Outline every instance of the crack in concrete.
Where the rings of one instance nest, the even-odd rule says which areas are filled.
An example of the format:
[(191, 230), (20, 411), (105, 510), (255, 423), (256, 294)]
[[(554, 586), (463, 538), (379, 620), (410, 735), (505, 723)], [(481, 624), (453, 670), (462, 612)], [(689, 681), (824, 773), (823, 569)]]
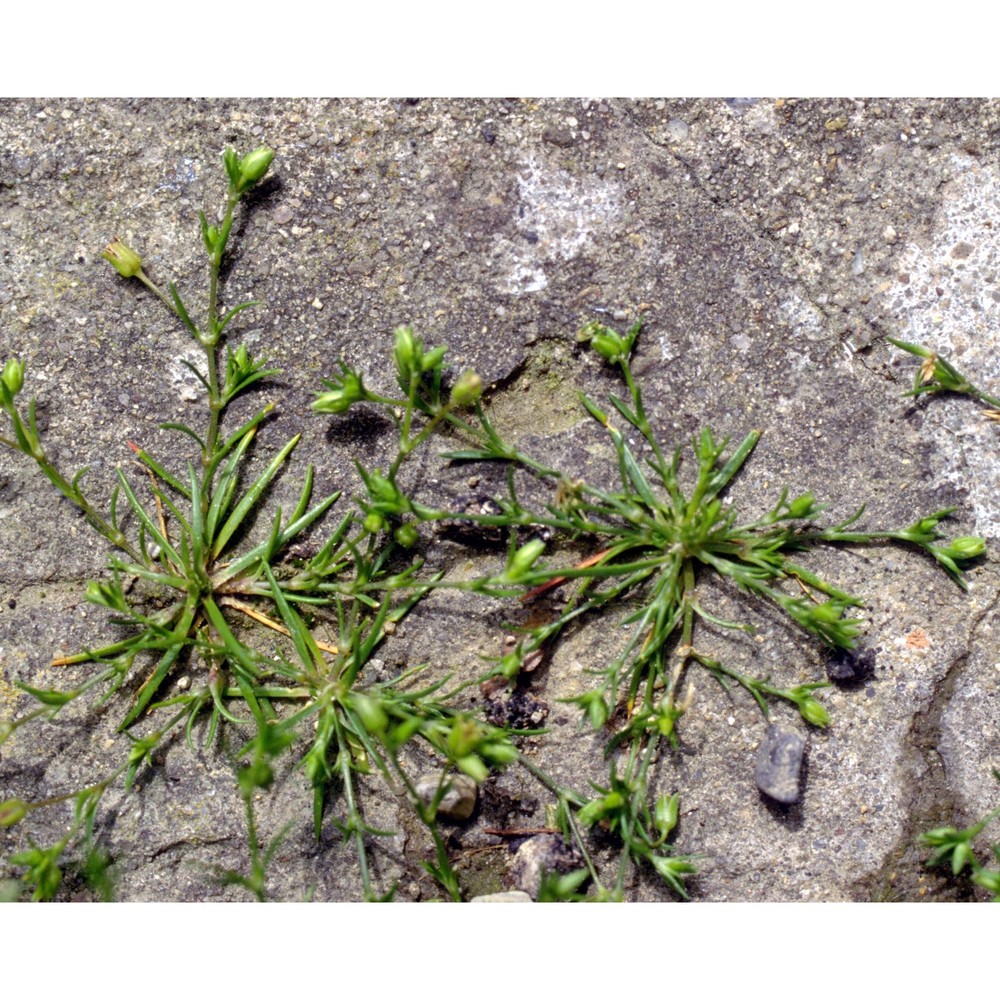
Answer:
[(876, 901), (918, 901), (924, 899), (971, 901), (982, 896), (967, 878), (956, 880), (925, 866), (927, 850), (917, 842), (919, 835), (930, 828), (955, 824), (961, 802), (950, 784), (944, 760), (939, 750), (942, 730), (942, 719), (975, 648), (977, 633), (986, 619), (1000, 607), (1000, 587), (970, 624), (965, 648), (955, 656), (937, 685), (926, 707), (914, 716), (904, 740), (905, 749), (901, 761), (901, 782), (909, 799), (907, 811), (899, 837), (878, 870), (854, 883), (860, 898)]

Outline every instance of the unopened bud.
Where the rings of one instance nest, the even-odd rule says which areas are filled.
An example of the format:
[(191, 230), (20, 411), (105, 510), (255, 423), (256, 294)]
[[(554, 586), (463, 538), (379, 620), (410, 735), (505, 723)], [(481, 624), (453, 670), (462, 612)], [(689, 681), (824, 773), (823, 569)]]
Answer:
[(261, 146), (246, 155), (239, 161), (240, 175), (239, 187), (240, 191), (245, 191), (265, 175), (275, 155), (275, 151), (265, 146)]
[(2, 375), (2, 381), (5, 397), (9, 394), (11, 399), (21, 390), (23, 383), (23, 372), (24, 368), (23, 363), (15, 359), (11, 358), (5, 363)]
[(0, 827), (7, 827), (12, 826), (21, 821), (28, 812), (28, 806), (23, 800), (17, 799), (8, 799), (0, 804)]
[(419, 540), (419, 533), (412, 523), (405, 523), (396, 528), (394, 533), (394, 537), (398, 544), (406, 548), (412, 548)]
[(450, 397), (451, 406), (464, 407), (470, 406), (478, 400), (483, 390), (483, 381), (474, 371), (468, 370), (457, 380), (452, 389)]
[(814, 512), (815, 498), (811, 491), (794, 499), (788, 506), (788, 518), (804, 518), (809, 516)]
[(546, 544), (540, 539), (536, 538), (529, 541), (519, 548), (511, 557), (505, 574), (510, 582), (518, 582), (526, 576), (534, 563), (543, 552)]
[(986, 546), (983, 538), (976, 536), (965, 536), (954, 539), (944, 550), (952, 559), (969, 560), (981, 556), (985, 551)]
[(829, 714), (819, 701), (811, 697), (805, 697), (798, 704), (800, 713), (807, 722), (817, 727), (824, 728), (829, 725), (830, 719)]
[(396, 342), (394, 352), (394, 357), (399, 374), (401, 378), (408, 378), (417, 365), (417, 360), (419, 353), (418, 342), (411, 327), (401, 326), (395, 331)]
[(142, 261), (141, 256), (117, 238), (106, 247), (101, 256), (110, 263), (122, 277), (128, 278), (138, 275), (142, 270)]
[(331, 391), (318, 394), (317, 398), (312, 405), (314, 412), (321, 413), (340, 414), (345, 412), (355, 403), (366, 398), (366, 393), (363, 387), (361, 377), (356, 373), (346, 369), (344, 373), (338, 380), (325, 383), (333, 387)]

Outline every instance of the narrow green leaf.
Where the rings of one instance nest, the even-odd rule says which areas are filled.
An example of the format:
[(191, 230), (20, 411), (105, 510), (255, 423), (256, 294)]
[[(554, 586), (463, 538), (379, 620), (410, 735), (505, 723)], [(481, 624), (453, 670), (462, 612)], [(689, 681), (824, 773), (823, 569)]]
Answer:
[(238, 482), (239, 467), (246, 452), (256, 433), (256, 425), (245, 433), (229, 457), (218, 482), (212, 493), (212, 498), (206, 518), (205, 526), (206, 540), (210, 549), (214, 546), (216, 528), (220, 520), (227, 512)]
[[(340, 491), (327, 497), (295, 522), (286, 526), (281, 535), (278, 552), (297, 535), (303, 531), (319, 517), (334, 503), (341, 497)], [(230, 563), (216, 578), (216, 585), (234, 578), (257, 564), (262, 558), (270, 541), (260, 544)], [(349, 526), (353, 521), (353, 515), (348, 515), (340, 526)]]
[(705, 494), (705, 500), (714, 499), (728, 484), (746, 461), (758, 442), (762, 432), (758, 430), (753, 430), (746, 436), (722, 468), (712, 476)]
[(117, 729), (124, 732), (142, 713), (153, 698), (166, 676), (177, 660), (184, 647), (185, 642), (178, 642), (167, 649), (162, 656), (153, 673), (141, 687), (136, 701)]
[(223, 643), (227, 657), (243, 668), (253, 679), (259, 679), (261, 672), (260, 657), (237, 639), (231, 630), (217, 603), (209, 596), (204, 602), (205, 612)]
[(245, 517), (256, 505), (264, 491), (278, 472), (285, 461), (302, 436), (297, 433), (279, 452), (261, 475), (244, 495), (240, 502), (222, 527), (213, 541), (212, 554), (213, 558), (218, 558), (224, 550), (227, 543), (233, 534), (239, 527)]
[(178, 553), (160, 531), (158, 527), (146, 512), (132, 490), (123, 472), (119, 469), (117, 473), (123, 490), (129, 503), (140, 522), (142, 529), (149, 534), (160, 548), (162, 552), (169, 556), (176, 565), (181, 566), (183, 562)]
[(181, 364), (183, 365), (191, 371), (201, 383), (207, 392), (211, 392), (208, 381), (196, 367), (192, 363), (185, 359), (181, 359)]
[(237, 305), (230, 309), (220, 321), (217, 328), (217, 332), (221, 333), (233, 318), (245, 309), (261, 304), (259, 301), (247, 301)]
[[(153, 472), (160, 479), (165, 482), (178, 493), (190, 500), (190, 491), (183, 483), (143, 449), (139, 449), (135, 451), (137, 458)], [(182, 429), (181, 425), (159, 425), (164, 428)]]
[(193, 439), (203, 453), (206, 449), (203, 439), (191, 428), (184, 424), (176, 422), (168, 422), (158, 425), (160, 429), (169, 430), (174, 430), (183, 433)]
[(176, 309), (179, 317), (192, 335), (200, 342), (200, 334), (196, 326), (191, 319), (185, 306), (174, 283), (170, 282), (168, 285), (168, 291)]
[(282, 619), (289, 631), (302, 665), (307, 668), (322, 664), (324, 660), (323, 655), (311, 633), (290, 605), (267, 564), (263, 563), (262, 568), (271, 588), (271, 592)]

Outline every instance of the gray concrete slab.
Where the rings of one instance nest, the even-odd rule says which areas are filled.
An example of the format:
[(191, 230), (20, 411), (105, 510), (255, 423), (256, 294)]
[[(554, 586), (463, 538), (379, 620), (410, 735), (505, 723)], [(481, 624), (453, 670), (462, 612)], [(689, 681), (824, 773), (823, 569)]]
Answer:
[[(499, 424), (526, 449), (597, 482), (614, 482), (614, 457), (602, 432), (577, 404), (576, 390), (605, 399), (616, 379), (574, 341), (583, 322), (648, 320), (634, 363), (661, 439), (679, 444), (706, 425), (737, 440), (756, 426), (764, 434), (731, 495), (745, 510), (767, 511), (782, 489), (813, 492), (843, 517), (866, 503), (865, 525), (902, 527), (919, 515), (955, 504), (952, 533), (998, 537), (998, 431), (967, 400), (902, 401), (915, 365), (885, 344), (885, 335), (929, 343), (994, 390), (1000, 379), (995, 323), (1000, 306), (1000, 104), (989, 101), (757, 100), (0, 101), (0, 358), (22, 357), (52, 455), (68, 466), (88, 465), (91, 491), (105, 497), (132, 441), (183, 461), (183, 445), (156, 425), (197, 415), (197, 394), (183, 365), (190, 341), (138, 286), (125, 285), (98, 256), (115, 234), (142, 251), (151, 276), (195, 288), (202, 282), (196, 212), (219, 202), (223, 146), (276, 148), (273, 177), (239, 231), (226, 300), (261, 299), (267, 307), (244, 314), (240, 335), (284, 370), (262, 393), (279, 401), (278, 417), (259, 438), (258, 461), (302, 430), (293, 470), (315, 462), (319, 490), (357, 488), (352, 458), (375, 464), (389, 442), (383, 428), (311, 416), (311, 396), (344, 356), (388, 389), (393, 328), (404, 322), (487, 380)], [(875, 547), (819, 554), (814, 566), (866, 599), (867, 642), (878, 650), (875, 676), (864, 685), (825, 694), (833, 726), (810, 735), (804, 801), (786, 811), (768, 807), (754, 784), (754, 754), (767, 725), (749, 696), (728, 695), (703, 676), (682, 729), (682, 750), (661, 757), (659, 783), (683, 796), (678, 846), (703, 856), (691, 893), (700, 900), (830, 900), (947, 898), (950, 889), (922, 871), (912, 840), (929, 825), (973, 821), (997, 802), (999, 577), (993, 555), (972, 571), (967, 595), (914, 551)], [(82, 583), (105, 572), (107, 548), (32, 467), (0, 451), (0, 712), (25, 709), (12, 682), (65, 683), (51, 656), (109, 639), (103, 612), (82, 602)], [(129, 798), (114, 792), (101, 818), (125, 899), (241, 898), (211, 881), (210, 868), (246, 865), (243, 817), (231, 760), (222, 750), (192, 753), (179, 741)], [(105, 770), (123, 752), (113, 713), (71, 714), (36, 736), (23, 729), (0, 752), (0, 797), (54, 794)], [(315, 845), (304, 777), (291, 771), (259, 805), (265, 835), (293, 823), (271, 873), (278, 898), (344, 899), (357, 895), (356, 861), (335, 833)], [(599, 744), (559, 700), (582, 690), (581, 669), (615, 653), (617, 630), (606, 620), (567, 637), (532, 688), (550, 707), (548, 734), (528, 742), (540, 763), (578, 786), (605, 776)], [(386, 647), (386, 661), (473, 672), (502, 648), (506, 606), (436, 594)], [(822, 652), (761, 608), (741, 603), (759, 629), (755, 637), (712, 636), (718, 655), (789, 684), (823, 679)], [(394, 801), (374, 799), (372, 824), (401, 829), (375, 853), (378, 882), (400, 881), (401, 899), (434, 894), (416, 865), (426, 844), (401, 822)], [(470, 895), (513, 888), (505, 853), (489, 852), (484, 811), (456, 830)], [(434, 499), (460, 494), (470, 473), (425, 459), (410, 472), (412, 485)], [(537, 803), (518, 822), (542, 822), (546, 794), (517, 775), (500, 777), (494, 799)], [(66, 823), (56, 812), (0, 834), (0, 857)], [(645, 875), (630, 888), (636, 899), (671, 898)], [(271, 503), (288, 503), (297, 492), (294, 473), (276, 484)], [(710, 590), (723, 617), (740, 598)], [(447, 545), (433, 559), (455, 560)]]

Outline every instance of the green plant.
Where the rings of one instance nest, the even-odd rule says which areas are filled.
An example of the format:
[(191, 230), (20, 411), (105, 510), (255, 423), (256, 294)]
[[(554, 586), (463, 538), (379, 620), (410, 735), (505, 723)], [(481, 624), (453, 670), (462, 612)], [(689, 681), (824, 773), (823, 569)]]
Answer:
[[(293, 541), (318, 524), (340, 495), (335, 493), (313, 503), (313, 467), (307, 469), (296, 508), (287, 518), (278, 507), (262, 537), (248, 542), (254, 517), (300, 439), (293, 436), (245, 489), (240, 487), (256, 436), (274, 408), (270, 402), (235, 430), (224, 431), (228, 404), (275, 370), (225, 341), (231, 322), (254, 302), (223, 309), (220, 277), (237, 205), (268, 171), (274, 153), (263, 147), (243, 157), (226, 149), (227, 195), (216, 226), (200, 213), (201, 234), (208, 260), (207, 316), (200, 324), (173, 282), (164, 291), (146, 275), (140, 255), (116, 239), (103, 254), (124, 279), (136, 278), (160, 300), (204, 352), (204, 367), (189, 366), (205, 389), (208, 416), (203, 431), (178, 423), (163, 424), (196, 444), (198, 459), (179, 472), (134, 444), (132, 448), (149, 481), (149, 502), (122, 470), (105, 515), (83, 489), (84, 468), (67, 478), (50, 460), (40, 440), (33, 398), (24, 412), (18, 405), (25, 369), (15, 358), (6, 362), (0, 382), (0, 401), (14, 432), (0, 442), (32, 459), (63, 496), (82, 511), (89, 525), (114, 546), (109, 580), (88, 583), (86, 599), (110, 610), (127, 637), (53, 662), (60, 665), (94, 663), (99, 669), (71, 691), (19, 686), (39, 703), (35, 710), (0, 724), (0, 743), (24, 725), (53, 718), (63, 707), (93, 689), (130, 695), (119, 728), (130, 745), (120, 766), (88, 788), (29, 803), (13, 798), (0, 804), (0, 826), (14, 826), (36, 809), (74, 800), (76, 808), (71, 830), (53, 846), (22, 851), (10, 858), (37, 899), (51, 899), (61, 882), (60, 859), (70, 846), (92, 845), (95, 810), (105, 790), (123, 777), (126, 793), (156, 750), (182, 728), (190, 745), (195, 725), (203, 722), (206, 745), (230, 727), (240, 740), (238, 782), (247, 807), (251, 874), (224, 873), (224, 879), (264, 898), (267, 867), (279, 840), (260, 851), (251, 796), (272, 783), (274, 758), (296, 751), (314, 794), (314, 828), (319, 838), (331, 790), (340, 790), (347, 816), (333, 821), (357, 849), (364, 897), (376, 898), (367, 863), (367, 837), (381, 833), (365, 824), (357, 776), (377, 771), (408, 800), (433, 839), (437, 857), (427, 865), (453, 899), (460, 894), (436, 820), (450, 771), (442, 768), (439, 792), (428, 801), (420, 798), (409, 771), (417, 743), (481, 782), (490, 766), (504, 765), (517, 757), (507, 735), (449, 704), (444, 678), (417, 688), (415, 669), (387, 684), (364, 682), (362, 671), (385, 636), (427, 592), (405, 550), (414, 540), (405, 531), (387, 535), (380, 511), (393, 509), (382, 476), (364, 474), (369, 499), (341, 518), (314, 556), (297, 563), (285, 558)], [(306, 610), (317, 616), (332, 614), (337, 646), (318, 642), (302, 617)], [(290, 646), (268, 654), (254, 624), (289, 638)], [(182, 670), (198, 679), (183, 690), (165, 692), (166, 682)], [(394, 470), (413, 447), (404, 430)]]
[[(968, 866), (973, 882), (992, 893), (993, 901), (1000, 902), (1000, 842), (992, 843), (990, 849), (997, 867), (989, 867), (982, 861), (974, 846), (973, 842), (1000, 813), (1000, 806), (972, 826), (960, 831), (952, 826), (933, 829), (920, 835), (919, 841), (922, 845), (934, 849), (926, 863), (929, 867), (948, 864), (953, 878), (961, 875)], [(992, 774), (1000, 782), (1000, 771), (994, 768)]]
[[(68, 864), (106, 894), (110, 862), (98, 841), (97, 810), (106, 789), (121, 782), (127, 795), (159, 749), (183, 732), (192, 748), (197, 726), (205, 743), (231, 747), (246, 815), (251, 870), (218, 872), (220, 879), (266, 899), (269, 867), (285, 832), (261, 846), (253, 801), (274, 781), (276, 760), (296, 758), (313, 793), (313, 829), (318, 838), (328, 818), (356, 850), (364, 898), (391, 898), (393, 887), (376, 886), (369, 867), (370, 844), (383, 832), (368, 825), (362, 799), (369, 774), (407, 802), (434, 846), (424, 866), (452, 900), (462, 894), (438, 821), (444, 800), (459, 772), (481, 783), (492, 769), (518, 763), (555, 796), (553, 822), (584, 859), (580, 872), (544, 881), (542, 898), (575, 899), (589, 880), (589, 899), (623, 899), (632, 865), (651, 870), (682, 897), (696, 860), (672, 846), (681, 810), (676, 792), (653, 793), (653, 770), (661, 745), (676, 746), (677, 726), (693, 696), (688, 673), (703, 668), (724, 686), (743, 686), (766, 714), (774, 700), (789, 703), (813, 726), (829, 723), (816, 682), (789, 686), (744, 673), (715, 656), (701, 635), (701, 624), (750, 631), (749, 623), (724, 621), (703, 605), (697, 584), (707, 573), (770, 605), (830, 649), (851, 650), (861, 630), (860, 601), (799, 563), (797, 554), (828, 544), (904, 543), (924, 551), (963, 586), (963, 567), (985, 550), (982, 539), (967, 537), (940, 544), (945, 509), (888, 532), (853, 530), (863, 511), (829, 527), (817, 523), (823, 508), (809, 492), (790, 500), (786, 491), (764, 515), (740, 518), (724, 494), (754, 449), (760, 433), (752, 430), (733, 450), (706, 428), (693, 442), (694, 476), (685, 476), (682, 448), (664, 451), (647, 417), (630, 362), (641, 324), (622, 334), (595, 322), (580, 336), (623, 377), (629, 397), (611, 396), (614, 417), (583, 396), (585, 410), (607, 430), (617, 457), (619, 485), (606, 491), (561, 473), (506, 442), (489, 419), (481, 380), (471, 371), (451, 379), (443, 347), (426, 347), (408, 326), (397, 329), (393, 359), (399, 394), (376, 393), (346, 360), (314, 403), (317, 413), (342, 414), (360, 402), (381, 407), (396, 426), (395, 452), (383, 471), (356, 464), (362, 487), (355, 503), (305, 560), (293, 558), (292, 542), (319, 531), (339, 492), (313, 502), (313, 469), (307, 469), (291, 516), (277, 509), (257, 536), (258, 514), (300, 440), (295, 434), (253, 478), (248, 475), (256, 439), (274, 409), (270, 402), (233, 430), (226, 426), (231, 402), (275, 372), (267, 362), (228, 342), (232, 322), (254, 302), (223, 308), (223, 265), (237, 207), (268, 170), (274, 154), (263, 147), (243, 157), (226, 150), (227, 195), (215, 223), (199, 213), (208, 271), (206, 316), (199, 322), (173, 282), (161, 289), (145, 272), (140, 255), (117, 239), (103, 255), (124, 279), (138, 279), (188, 332), (203, 353), (203, 366), (190, 366), (206, 392), (205, 428), (166, 423), (196, 450), (181, 470), (132, 445), (147, 485), (144, 490), (121, 470), (105, 511), (83, 488), (85, 468), (68, 477), (50, 459), (39, 436), (34, 399), (23, 409), (24, 365), (7, 359), (0, 377), (0, 404), (12, 427), (0, 443), (27, 456), (113, 548), (108, 579), (87, 584), (86, 599), (108, 610), (126, 637), (52, 662), (96, 669), (69, 691), (20, 685), (38, 706), (0, 725), (0, 744), (23, 726), (51, 720), (68, 704), (92, 692), (124, 704), (119, 729), (127, 748), (119, 764), (87, 787), (30, 802), (14, 797), (0, 803), (0, 827), (14, 827), (38, 809), (74, 803), (73, 821), (54, 845), (30, 845), (9, 859), (37, 900), (55, 896)], [(568, 584), (573, 588), (555, 619), (523, 630), (520, 641), (487, 672), (512, 684), (549, 654), (555, 641), (577, 623), (625, 605), (629, 635), (614, 660), (593, 672), (592, 686), (572, 699), (593, 728), (607, 732), (608, 780), (584, 792), (562, 785), (516, 748), (516, 735), (479, 720), (458, 699), (464, 686), (411, 669), (388, 681), (373, 679), (370, 661), (385, 638), (432, 590), (446, 588), (524, 601)], [(485, 511), (459, 513), (421, 503), (403, 473), (410, 456), (444, 432), (466, 444), (443, 454), (451, 462), (498, 461), (508, 463), (508, 490)], [(460, 519), (506, 537), (505, 569), (470, 580), (426, 573), (414, 553), (426, 526)], [(533, 509), (518, 496), (519, 468), (552, 490), (551, 501)], [(552, 539), (584, 546), (593, 554), (579, 562), (543, 561)], [(619, 846), (612, 879), (602, 872), (593, 844), (610, 840)], [(438, 769), (431, 793), (417, 785), (416, 769), (432, 759)], [(638, 454), (615, 424), (619, 419), (639, 434), (646, 455)], [(333, 645), (317, 639), (320, 625), (336, 634)], [(167, 688), (183, 671), (194, 683)]]
[(985, 392), (977, 387), (963, 375), (946, 359), (927, 347), (891, 338), (885, 338), (897, 348), (924, 360), (915, 375), (913, 389), (903, 395), (913, 397), (930, 393), (952, 392), (956, 394), (969, 396), (986, 405), (985, 415), (991, 420), (1000, 420), (1000, 399)]
[[(573, 699), (595, 730), (609, 729), (610, 778), (607, 785), (594, 786), (595, 798), (560, 788), (542, 774), (535, 775), (557, 795), (563, 832), (578, 843), (598, 884), (580, 829), (599, 823), (620, 838), (624, 849), (612, 896), (622, 895), (628, 859), (652, 866), (674, 891), (684, 894), (683, 877), (694, 870), (689, 859), (674, 855), (668, 840), (677, 818), (677, 799), (666, 795), (649, 805), (649, 772), (662, 740), (676, 746), (676, 727), (693, 694), (684, 681), (690, 666), (703, 667), (725, 687), (734, 682), (749, 691), (767, 716), (771, 700), (789, 701), (810, 725), (827, 726), (828, 712), (813, 693), (827, 682), (782, 686), (746, 674), (712, 656), (696, 638), (697, 622), (752, 632), (751, 624), (723, 620), (703, 606), (697, 583), (701, 574), (712, 574), (765, 601), (830, 649), (852, 650), (863, 622), (851, 613), (863, 602), (811, 571), (792, 556), (828, 544), (904, 543), (928, 554), (963, 588), (963, 566), (984, 552), (983, 539), (966, 537), (941, 545), (938, 525), (953, 509), (940, 510), (898, 530), (854, 531), (864, 508), (838, 523), (824, 528), (815, 523), (824, 509), (809, 492), (789, 500), (786, 490), (767, 514), (741, 520), (723, 495), (759, 441), (759, 431), (752, 431), (731, 451), (706, 428), (690, 446), (696, 462), (695, 483), (686, 491), (681, 481), (682, 448), (666, 453), (650, 425), (630, 361), (642, 325), (640, 321), (623, 335), (598, 322), (583, 328), (579, 338), (621, 372), (630, 397), (610, 396), (618, 417), (639, 433), (649, 454), (640, 458), (606, 412), (582, 395), (583, 407), (608, 431), (617, 456), (620, 487), (605, 491), (555, 470), (504, 441), (490, 419), (468, 374), (446, 395), (443, 348), (426, 350), (408, 327), (397, 330), (396, 363), (401, 399), (367, 389), (362, 374), (345, 364), (313, 405), (318, 412), (341, 413), (363, 401), (386, 408), (400, 427), (404, 442), (420, 443), (436, 430), (450, 429), (474, 445), (445, 452), (441, 458), (453, 461), (504, 461), (511, 464), (507, 495), (493, 500), (497, 512), (462, 514), (466, 520), (509, 533), (507, 566), (501, 574), (460, 581), (442, 579), (427, 584), (525, 600), (572, 581), (578, 585), (554, 620), (526, 629), (515, 649), (499, 660), (492, 671), (513, 681), (525, 666), (534, 667), (564, 630), (589, 615), (630, 600), (636, 606), (623, 620), (632, 627), (620, 653), (596, 674), (597, 682)], [(454, 512), (430, 508), (407, 496), (397, 482), (398, 462), (385, 474), (382, 491), (387, 499), (379, 514), (425, 522), (454, 519)], [(546, 533), (586, 544), (595, 554), (574, 565), (542, 563)], [(524, 507), (515, 488), (515, 465), (554, 487), (553, 500), (538, 511)]]
[[(943, 827), (924, 832), (919, 838), (920, 844), (934, 849), (927, 863), (928, 867), (950, 862), (952, 876), (958, 876), (969, 866), (971, 873), (972, 881), (993, 893), (993, 901), (1000, 901), (1000, 868), (987, 868), (980, 860), (971, 843), (1000, 812), (999, 806), (976, 825), (959, 831), (954, 827)], [(913, 397), (931, 393), (949, 392), (970, 397), (985, 405), (984, 416), (995, 421), (1000, 420), (1000, 399), (978, 388), (946, 359), (927, 347), (891, 338), (886, 338), (896, 347), (923, 360), (915, 376), (913, 389), (904, 395)], [(1000, 840), (991, 844), (991, 852), (1000, 864)], [(1000, 771), (993, 769), (993, 776), (1000, 782)]]

